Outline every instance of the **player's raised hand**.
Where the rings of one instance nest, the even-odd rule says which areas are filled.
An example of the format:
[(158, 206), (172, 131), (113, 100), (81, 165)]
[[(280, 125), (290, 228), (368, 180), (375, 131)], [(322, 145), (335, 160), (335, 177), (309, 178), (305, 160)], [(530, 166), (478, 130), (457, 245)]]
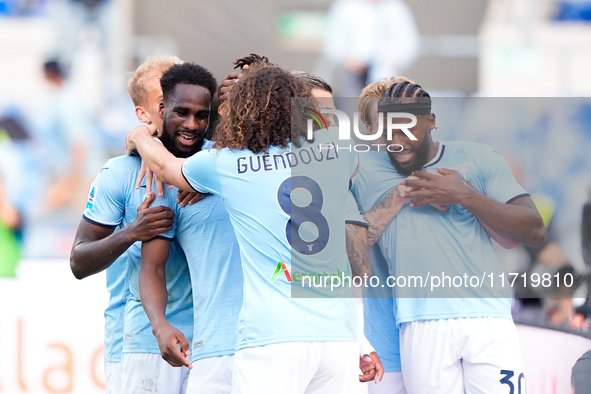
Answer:
[(187, 191), (179, 189), (177, 193), (177, 198), (176, 202), (182, 207), (186, 206), (187, 205), (193, 205), (204, 197), (206, 195), (198, 192), (195, 192)]
[(136, 241), (147, 241), (161, 234), (172, 230), (174, 221), (174, 214), (170, 207), (161, 206), (149, 208), (149, 205), (155, 200), (155, 194), (152, 193), (138, 206), (136, 219), (129, 225), (133, 240)]
[[(156, 184), (157, 192), (158, 196), (163, 196), (164, 190), (164, 183), (148, 168), (146, 164), (142, 161), (141, 167), (137, 177), (136, 182), (135, 188), (138, 189), (141, 187), (141, 182), (145, 176), (146, 178), (146, 194), (149, 195), (152, 193), (152, 185), (154, 180)], [(174, 187), (171, 185), (167, 185), (170, 190)]]
[(152, 124), (149, 125), (145, 125), (137, 126), (128, 133), (126, 137), (126, 148), (128, 155), (132, 155), (135, 151), (137, 153), (135, 145), (132, 141), (133, 137), (137, 134), (142, 133), (148, 133), (152, 136), (159, 134), (156, 126)]
[(166, 322), (154, 331), (160, 349), (162, 358), (174, 367), (178, 367), (185, 366), (192, 370), (192, 365), (188, 359), (190, 356), (190, 349), (189, 344), (183, 333)]
[(376, 352), (371, 352), (371, 355), (366, 354), (360, 358), (360, 369), (363, 375), (359, 375), (359, 382), (368, 382), (374, 380), (376, 384), (381, 381), (385, 372), (384, 368), (379, 357)]
[(217, 92), (218, 90), (218, 99), (220, 104), (228, 99), (230, 90), (238, 80), (242, 77), (242, 73), (238, 72), (231, 72), (226, 76), (222, 82), (218, 87)]

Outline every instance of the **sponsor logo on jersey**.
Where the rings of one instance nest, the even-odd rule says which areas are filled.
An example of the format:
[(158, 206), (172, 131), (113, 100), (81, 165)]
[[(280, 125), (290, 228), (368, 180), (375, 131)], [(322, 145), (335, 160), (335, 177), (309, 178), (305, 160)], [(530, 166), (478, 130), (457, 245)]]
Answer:
[(271, 278), (271, 282), (275, 282), (278, 277), (282, 274), (286, 274), (285, 275), (287, 282), (291, 283), (292, 281), (290, 274), (284, 262), (278, 262), (275, 270)]
[(86, 209), (90, 211), (93, 209), (94, 204), (94, 200), (97, 190), (95, 186), (93, 184), (90, 191), (87, 202)]

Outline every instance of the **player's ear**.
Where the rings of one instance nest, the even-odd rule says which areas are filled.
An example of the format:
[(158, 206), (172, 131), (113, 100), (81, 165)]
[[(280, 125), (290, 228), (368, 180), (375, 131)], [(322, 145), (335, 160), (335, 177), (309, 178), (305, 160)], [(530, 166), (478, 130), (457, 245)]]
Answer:
[(433, 129), (435, 127), (436, 121), (435, 123), (436, 119), (434, 112), (429, 115), (429, 129)]
[(136, 115), (139, 120), (144, 123), (151, 123), (151, 120), (145, 108), (141, 106), (136, 106), (135, 109)]
[(365, 126), (369, 134), (374, 134), (373, 132), (373, 128), (371, 124), (370, 123), (366, 123)]
[(225, 108), (226, 104), (225, 106), (225, 101), (221, 103), (220, 103), (218, 107), (218, 113), (220, 116), (224, 116)]
[(163, 100), (161, 103), (160, 101), (159, 108), (159, 115), (161, 119), (163, 119), (164, 111), (164, 105)]

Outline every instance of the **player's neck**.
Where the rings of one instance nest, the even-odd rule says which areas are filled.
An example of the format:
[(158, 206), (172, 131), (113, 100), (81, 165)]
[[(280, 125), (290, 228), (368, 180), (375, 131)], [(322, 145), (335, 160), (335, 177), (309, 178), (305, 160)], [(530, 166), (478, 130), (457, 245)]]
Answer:
[(427, 159), (427, 163), (429, 163), (434, 159), (437, 154), (439, 150), (439, 142), (430, 140), (432, 141), (430, 143), (429, 154)]

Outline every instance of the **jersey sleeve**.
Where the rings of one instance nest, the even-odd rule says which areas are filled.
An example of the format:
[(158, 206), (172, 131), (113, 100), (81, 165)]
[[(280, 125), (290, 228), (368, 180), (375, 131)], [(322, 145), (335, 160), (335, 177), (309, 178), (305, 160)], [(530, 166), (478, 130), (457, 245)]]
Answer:
[(484, 194), (502, 203), (508, 203), (522, 196), (529, 196), (529, 194), (516, 180), (509, 165), (503, 156), (486, 145), (482, 152), (480, 160), (480, 167), (483, 179)]
[(113, 162), (109, 161), (105, 165), (95, 179), (91, 186), (86, 206), (83, 215), (84, 219), (93, 224), (105, 227), (113, 227), (119, 225), (123, 218), (125, 203), (125, 191), (116, 170), (113, 166)]
[(219, 180), (217, 163), (221, 152), (216, 150), (202, 150), (186, 160), (182, 167), (182, 172), (183, 176), (189, 185), (196, 191), (203, 193), (207, 193), (220, 194)]
[(366, 221), (360, 212), (355, 198), (351, 190), (347, 192), (346, 203), (346, 213), (345, 218), (346, 224), (353, 224), (368, 227), (368, 225)]
[[(150, 207), (166, 206), (171, 208), (175, 216), (175, 219), (173, 225), (173, 229), (165, 233), (160, 234), (155, 238), (159, 238), (168, 240), (172, 240), (176, 234), (177, 220), (176, 206), (177, 206), (176, 200), (177, 188), (170, 189), (164, 184), (163, 196), (159, 196), (156, 194), (155, 200), (151, 203)], [(152, 186), (152, 190), (156, 190), (156, 183), (154, 178)]]

